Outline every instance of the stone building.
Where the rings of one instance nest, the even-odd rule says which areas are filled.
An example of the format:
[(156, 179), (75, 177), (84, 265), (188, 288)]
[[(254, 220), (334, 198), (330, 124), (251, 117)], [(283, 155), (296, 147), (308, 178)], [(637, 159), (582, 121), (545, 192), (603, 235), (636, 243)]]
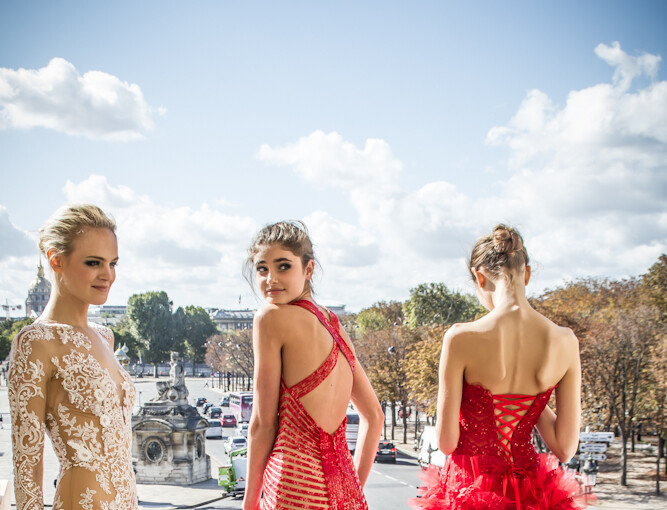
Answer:
[(51, 290), (51, 283), (45, 278), (43, 264), (42, 266), (41, 259), (38, 268), (37, 277), (31, 285), (28, 292), (28, 296), (25, 302), (25, 309), (26, 317), (31, 318), (36, 318), (42, 313), (49, 299)]
[(220, 331), (234, 331), (239, 330), (252, 329), (252, 327), (255, 310), (251, 310), (247, 309), (243, 310), (232, 310), (212, 309), (208, 311), (210, 316)]

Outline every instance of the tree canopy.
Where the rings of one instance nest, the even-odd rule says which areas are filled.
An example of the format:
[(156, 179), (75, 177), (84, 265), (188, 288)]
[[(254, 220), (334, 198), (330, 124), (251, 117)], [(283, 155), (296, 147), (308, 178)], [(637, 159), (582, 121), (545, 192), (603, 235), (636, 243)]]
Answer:
[(421, 326), (450, 325), (454, 323), (471, 321), (481, 314), (485, 313), (485, 309), (479, 305), (476, 298), (470, 295), (450, 291), (444, 283), (424, 283), (410, 290), (410, 298), (402, 305), (406, 324), (411, 328), (416, 328)]
[(172, 322), (172, 304), (166, 292), (162, 291), (153, 291), (131, 296), (128, 302), (127, 313), (133, 334), (142, 344), (142, 356), (145, 362), (156, 364), (168, 359), (168, 353), (172, 346), (173, 335)]

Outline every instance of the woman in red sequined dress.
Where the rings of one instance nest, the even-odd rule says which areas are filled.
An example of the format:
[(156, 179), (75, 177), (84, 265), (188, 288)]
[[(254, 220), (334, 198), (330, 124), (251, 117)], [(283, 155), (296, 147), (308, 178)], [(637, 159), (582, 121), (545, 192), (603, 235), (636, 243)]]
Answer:
[[(479, 300), (489, 313), (475, 322), (454, 325), (445, 333), (440, 363), (436, 432), (441, 450), (450, 457), (442, 469), (431, 467), (425, 476), (426, 485), (420, 489), (421, 498), (411, 500), (412, 506), (424, 509), (492, 509), (502, 510), (575, 509), (580, 507), (575, 499), (580, 493), (578, 482), (559, 467), (557, 459), (566, 463), (577, 451), (580, 422), (580, 399), (581, 379), (578, 340), (570, 329), (557, 326), (532, 308), (524, 293), (531, 274), (528, 257), (521, 235), (513, 228), (499, 224), (491, 234), (478, 240), (472, 251), (469, 267)], [(530, 442), (534, 425), (554, 455), (538, 454)], [(546, 404), (554, 392), (557, 414)]]
[[(312, 246), (304, 225), (299, 222), (280, 222), (261, 229), (250, 246), (246, 277), (251, 270), (261, 293), (269, 304), (255, 314), (253, 329), (254, 373), (253, 411), (250, 419), (247, 480), (243, 506), (245, 510), (293, 508), (351, 510), (368, 509), (362, 490), (373, 463), (384, 417), (377, 398), (361, 366), (357, 363), (351, 343), (334, 314), (313, 301), (311, 283), (315, 263)], [(354, 460), (349, 452), (346, 439), (346, 415), (350, 399), (360, 415), (359, 432)]]

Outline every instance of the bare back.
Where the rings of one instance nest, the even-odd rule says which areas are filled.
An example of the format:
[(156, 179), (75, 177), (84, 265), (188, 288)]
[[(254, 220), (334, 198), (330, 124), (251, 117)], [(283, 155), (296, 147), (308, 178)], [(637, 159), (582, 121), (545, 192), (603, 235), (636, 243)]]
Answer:
[(569, 329), (557, 326), (527, 305), (503, 312), (493, 312), (475, 322), (459, 326), (457, 334), (464, 366), (464, 379), (471, 384), (480, 384), (495, 394), (512, 394), (535, 395), (555, 386), (563, 378), (570, 364), (563, 362), (571, 356), (573, 335)]
[[(335, 432), (346, 415), (353, 384), (353, 372), (348, 362), (329, 332), (314, 314), (300, 307), (291, 305), (281, 305), (281, 312), (289, 314), (290, 330), (285, 337), (282, 349), (282, 379), (289, 388), (302, 381), (319, 368), (334, 351), (337, 360), (333, 369), (322, 382), (300, 398), (301, 403), (310, 415), (324, 431), (331, 433)], [(340, 327), (339, 331), (349, 348), (350, 343), (344, 331)]]

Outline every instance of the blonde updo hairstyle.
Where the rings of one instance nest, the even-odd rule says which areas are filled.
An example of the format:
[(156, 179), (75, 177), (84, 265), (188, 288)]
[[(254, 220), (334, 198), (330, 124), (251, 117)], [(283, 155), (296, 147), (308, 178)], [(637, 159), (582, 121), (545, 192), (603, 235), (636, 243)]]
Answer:
[(521, 235), (515, 228), (499, 223), (490, 234), (478, 239), (473, 248), (468, 265), (472, 278), (476, 281), (475, 275), (472, 271), (473, 267), (477, 270), (484, 267), (494, 279), (505, 277), (512, 281), (515, 274), (525, 267), (529, 265), (529, 258)]
[[(267, 225), (260, 230), (253, 239), (248, 249), (248, 254), (244, 270), (244, 275), (246, 279), (254, 289), (253, 283), (254, 265), (253, 259), (262, 247), (278, 244), (301, 259), (304, 268), (311, 259), (317, 266), (318, 263), (315, 257), (312, 243), (306, 226), (302, 221), (296, 220), (287, 220)], [(311, 293), (315, 292), (314, 291), (311, 278), (306, 283)]]
[(44, 225), (39, 231), (39, 240), (38, 245), (40, 250), (48, 260), (50, 255), (68, 256), (73, 250), (74, 242), (76, 238), (90, 229), (101, 228), (107, 228), (115, 234), (117, 224), (97, 206), (88, 204), (78, 204), (63, 207), (57, 211)]

